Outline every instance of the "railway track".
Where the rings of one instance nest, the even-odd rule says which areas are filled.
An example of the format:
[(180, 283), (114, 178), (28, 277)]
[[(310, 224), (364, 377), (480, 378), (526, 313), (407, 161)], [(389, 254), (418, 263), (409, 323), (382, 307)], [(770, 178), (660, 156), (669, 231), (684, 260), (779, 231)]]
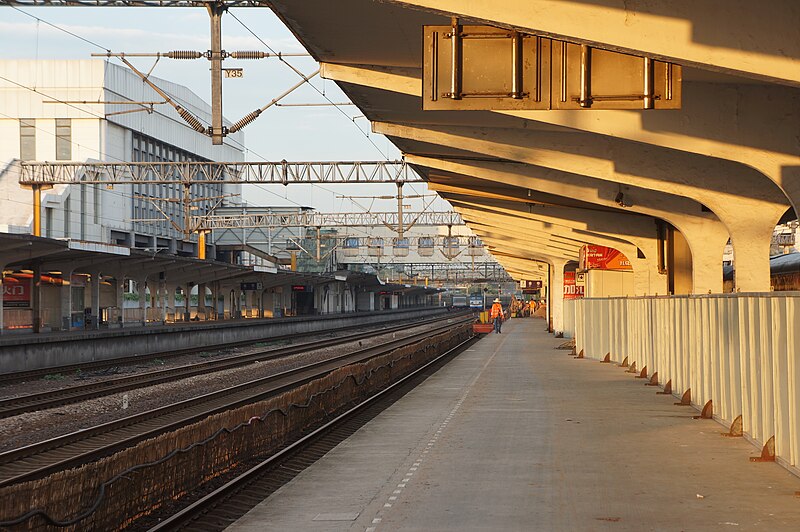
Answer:
[(258, 361), (274, 360), (317, 349), (339, 345), (393, 332), (399, 331), (436, 322), (442, 318), (430, 318), (407, 323), (341, 336), (268, 349), (221, 359), (204, 361), (167, 369), (122, 377), (110, 378), (97, 382), (83, 385), (73, 386), (45, 392), (23, 395), (0, 400), (0, 419), (22, 414), (84, 401), (116, 393), (157, 385), (211, 372), (228, 370), (248, 365)]
[(356, 363), (418, 341), (458, 325), (471, 322), (471, 315), (464, 315), (459, 317), (453, 316), (438, 320), (431, 328), (389, 341), (379, 346), (360, 349), (322, 361), (311, 363), (289, 370), (114, 421), (61, 436), (0, 454), (0, 487), (20, 482), (44, 477), (55, 472), (93, 461), (133, 445), (141, 441), (192, 423), (212, 414), (268, 398), (320, 377), (344, 365)]
[(476, 341), (478, 337), (472, 337), (367, 400), (340, 414), (322, 426), (296, 441), (289, 444), (269, 458), (250, 467), (216, 489), (204, 495), (196, 495), (181, 508), (173, 509), (171, 515), (160, 515), (150, 518), (151, 523), (158, 519), (158, 523), (149, 528), (149, 532), (164, 532), (177, 530), (196, 531), (219, 531), (223, 530), (350, 436), (369, 421), (432, 374), (453, 357)]
[[(159, 359), (164, 360), (189, 354), (247, 346), (266, 342), (271, 344), (296, 339), (298, 334), (287, 334), (254, 340), (248, 340), (207, 345), (201, 349), (196, 347), (179, 350), (164, 351), (102, 360), (42, 368), (33, 370), (5, 373), (0, 374), (0, 386), (8, 384), (33, 380), (56, 374), (66, 375), (78, 372), (89, 372), (130, 365), (136, 365)], [(312, 336), (325, 336), (354, 330), (365, 329), (364, 325), (360, 324), (324, 330), (308, 334)], [(412, 323), (420, 320), (420, 318), (399, 320), (404, 323)]]

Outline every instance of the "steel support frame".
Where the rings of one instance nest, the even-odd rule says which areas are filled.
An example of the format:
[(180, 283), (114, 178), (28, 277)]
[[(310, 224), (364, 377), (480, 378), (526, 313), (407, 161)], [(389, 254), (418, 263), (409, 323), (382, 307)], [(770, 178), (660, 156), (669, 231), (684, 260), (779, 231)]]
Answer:
[[(385, 226), (393, 228), (400, 227), (398, 212), (335, 213), (305, 212), (297, 213), (238, 214), (232, 215), (210, 215), (199, 217), (193, 217), (190, 225), (200, 230), (244, 228), (325, 227), (323, 228), (338, 227)], [(412, 226), (442, 226), (465, 225), (460, 215), (454, 211), (432, 212), (403, 212), (402, 217), (402, 225), (408, 229)]]
[(345, 161), (295, 162), (281, 161), (277, 162), (124, 162), (120, 163), (102, 162), (21, 162), (19, 183), (24, 186), (66, 184), (130, 184), (149, 182), (168, 184), (234, 183), (283, 184), (296, 183), (305, 184), (328, 183), (415, 183), (424, 181), (405, 161)]

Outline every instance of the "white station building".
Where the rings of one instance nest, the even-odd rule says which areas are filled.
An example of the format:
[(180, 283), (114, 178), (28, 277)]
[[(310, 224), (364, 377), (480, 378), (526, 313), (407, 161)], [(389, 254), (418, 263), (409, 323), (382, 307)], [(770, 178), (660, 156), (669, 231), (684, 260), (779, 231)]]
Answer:
[[(213, 146), (208, 137), (189, 127), (169, 104), (147, 106), (107, 102), (164, 102), (162, 98), (129, 69), (103, 60), (1, 60), (0, 68), (0, 84), (0, 203), (11, 207), (0, 210), (0, 232), (31, 233), (33, 214), (32, 193), (19, 187), (19, 161), (102, 161), (106, 162), (151, 161), (243, 161), (243, 133), (230, 134), (223, 145)], [(42, 193), (42, 236), (106, 243), (185, 255), (196, 255), (196, 234), (188, 241), (164, 215), (183, 228), (183, 210), (179, 201), (158, 201), (154, 198), (181, 199), (183, 192), (181, 185), (127, 184), (111, 188), (101, 185), (61, 185)], [(211, 107), (185, 86), (153, 77), (152, 81), (175, 101), (205, 123), (211, 122)], [(191, 186), (192, 199), (228, 196), (223, 200), (226, 205), (241, 203), (240, 184), (205, 184)], [(220, 199), (193, 202), (193, 213), (202, 213), (212, 208)]]

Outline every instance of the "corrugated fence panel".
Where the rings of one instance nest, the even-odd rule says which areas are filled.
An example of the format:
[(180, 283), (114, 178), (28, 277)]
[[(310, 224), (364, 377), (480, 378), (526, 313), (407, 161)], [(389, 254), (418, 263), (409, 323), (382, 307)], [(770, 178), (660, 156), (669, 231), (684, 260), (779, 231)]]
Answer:
[(576, 300), (565, 299), (563, 302), (563, 334), (564, 338), (575, 338), (575, 330), (576, 322), (575, 318), (576, 306)]
[(584, 348), (586, 357), (601, 359), (610, 351), (612, 360), (619, 362), (627, 357), (641, 369), (647, 366), (649, 376), (656, 372), (661, 386), (671, 380), (673, 394), (679, 397), (690, 387), (693, 405), (700, 409), (711, 399), (715, 418), (726, 426), (741, 414), (745, 435), (757, 445), (762, 445), (774, 436), (778, 462), (795, 469), (800, 459), (800, 292), (777, 293), (625, 298), (592, 298), (571, 301), (577, 351)]

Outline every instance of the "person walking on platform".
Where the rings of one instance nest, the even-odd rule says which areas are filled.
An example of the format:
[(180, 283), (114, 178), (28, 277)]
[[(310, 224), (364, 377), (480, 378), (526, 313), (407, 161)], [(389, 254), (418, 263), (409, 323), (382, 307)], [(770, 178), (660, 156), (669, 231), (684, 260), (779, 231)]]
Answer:
[(504, 318), (504, 312), (499, 298), (496, 298), (494, 301), (490, 311), (490, 317), (493, 321), (494, 325), (494, 329), (497, 334), (500, 334), (501, 332), (502, 323)]

